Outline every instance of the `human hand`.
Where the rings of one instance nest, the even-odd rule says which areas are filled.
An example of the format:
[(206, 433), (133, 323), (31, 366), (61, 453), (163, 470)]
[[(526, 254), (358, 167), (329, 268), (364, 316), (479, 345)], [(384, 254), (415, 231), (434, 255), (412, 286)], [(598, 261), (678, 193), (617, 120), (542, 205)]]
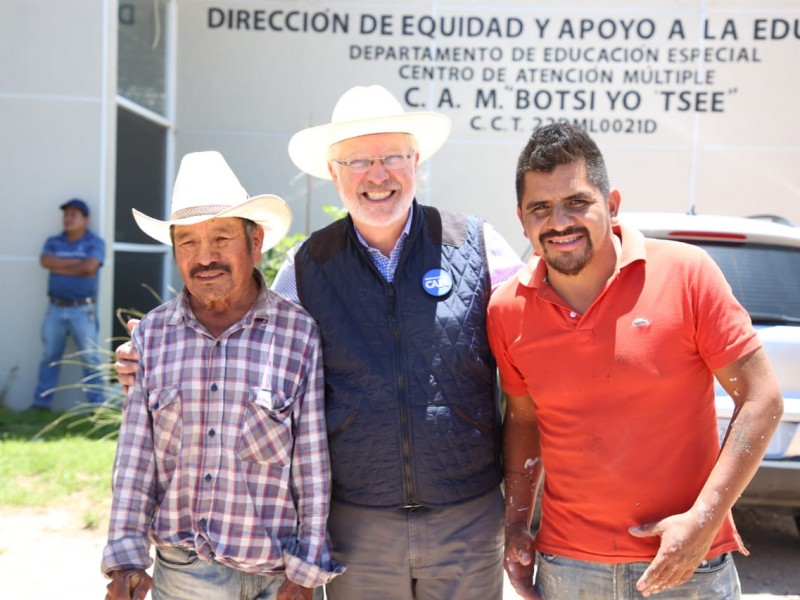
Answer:
[(688, 581), (707, 554), (717, 529), (711, 526), (708, 514), (700, 514), (696, 511), (691, 510), (687, 512), (665, 518), (660, 521), (629, 528), (629, 532), (636, 537), (660, 536), (661, 540), (659, 549), (653, 560), (635, 586), (645, 597), (678, 586)]
[[(125, 393), (128, 394), (133, 385), (135, 380), (135, 376), (138, 366), (139, 354), (133, 348), (131, 342), (125, 342), (116, 348), (115, 352), (116, 356), (116, 361), (114, 365), (119, 383), (123, 386)], [(131, 334), (140, 321), (139, 319), (130, 319), (127, 323), (128, 332)]]
[(507, 525), (505, 537), (504, 565), (510, 582), (519, 596), (528, 600), (540, 600), (540, 596), (533, 587), (533, 580), (535, 552), (533, 546), (533, 537), (525, 524)]
[(313, 594), (313, 588), (307, 588), (293, 582), (287, 577), (279, 588), (276, 598), (276, 600), (312, 600)]
[(152, 579), (144, 569), (131, 570), (118, 570), (111, 573), (112, 579), (107, 586), (107, 592), (105, 600), (144, 600), (153, 584)]

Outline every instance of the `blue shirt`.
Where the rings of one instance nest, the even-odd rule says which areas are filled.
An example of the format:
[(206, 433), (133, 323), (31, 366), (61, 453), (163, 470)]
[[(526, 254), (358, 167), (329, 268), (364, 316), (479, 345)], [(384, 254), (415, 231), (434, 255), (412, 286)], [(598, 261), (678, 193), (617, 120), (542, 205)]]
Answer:
[[(49, 237), (44, 244), (42, 255), (51, 255), (61, 258), (76, 258), (80, 259), (93, 258), (103, 263), (105, 254), (105, 242), (88, 229), (81, 238), (71, 242), (64, 233)], [(48, 281), (48, 296), (63, 300), (80, 300), (86, 298), (96, 298), (98, 290), (98, 275), (92, 276), (63, 275), (55, 274), (51, 270)]]

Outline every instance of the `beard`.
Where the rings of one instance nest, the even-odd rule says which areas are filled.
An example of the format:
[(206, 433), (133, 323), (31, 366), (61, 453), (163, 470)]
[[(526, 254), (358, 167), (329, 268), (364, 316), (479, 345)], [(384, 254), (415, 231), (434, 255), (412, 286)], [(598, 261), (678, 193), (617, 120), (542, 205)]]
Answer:
[[(540, 253), (547, 266), (557, 272), (567, 276), (577, 276), (593, 258), (594, 248), (588, 230), (582, 227), (571, 227), (561, 231), (550, 230), (541, 234), (539, 238)], [(586, 243), (583, 249), (568, 254), (551, 252), (545, 242), (551, 238), (566, 235), (582, 235)]]
[[(404, 190), (397, 184), (390, 182), (385, 185), (375, 186), (365, 186), (359, 189), (355, 195), (343, 200), (343, 204), (353, 218), (357, 223), (373, 227), (383, 227), (399, 220), (407, 218), (409, 209), (413, 200), (413, 195)], [(363, 196), (367, 192), (379, 192), (388, 191), (397, 194), (390, 201), (371, 201)]]

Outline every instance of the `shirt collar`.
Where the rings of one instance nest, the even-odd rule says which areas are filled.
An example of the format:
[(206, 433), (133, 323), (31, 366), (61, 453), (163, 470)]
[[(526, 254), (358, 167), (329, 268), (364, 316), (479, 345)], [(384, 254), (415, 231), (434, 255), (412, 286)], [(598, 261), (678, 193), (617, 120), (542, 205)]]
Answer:
[[(612, 226), (612, 233), (620, 239), (621, 245), (621, 256), (618, 262), (618, 269), (620, 270), (639, 260), (646, 261), (646, 253), (645, 238), (643, 234), (637, 230), (626, 225), (617, 223)], [(537, 289), (545, 286), (547, 271), (546, 264), (538, 255), (533, 254), (517, 275), (519, 282), (526, 287)]]
[[(413, 212), (413, 206), (409, 211), (404, 227), (395, 245), (396, 250), (398, 246), (408, 235), (411, 228)], [(358, 241), (366, 248), (372, 250), (377, 250), (371, 246), (363, 237), (353, 221), (353, 225)]]
[(91, 231), (87, 228), (82, 235), (74, 240), (70, 240), (68, 236), (67, 237), (67, 232), (62, 230), (60, 237), (64, 240), (69, 243), (76, 243), (89, 238), (91, 235)]

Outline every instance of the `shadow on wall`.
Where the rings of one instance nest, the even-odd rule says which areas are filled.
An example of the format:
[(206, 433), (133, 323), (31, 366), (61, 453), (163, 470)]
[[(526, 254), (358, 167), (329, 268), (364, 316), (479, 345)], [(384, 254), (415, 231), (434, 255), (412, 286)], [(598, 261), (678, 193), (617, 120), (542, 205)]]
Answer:
[(16, 378), (19, 371), (19, 365), (14, 365), (9, 371), (0, 388), (0, 408), (9, 408), (7, 398), (13, 383)]

